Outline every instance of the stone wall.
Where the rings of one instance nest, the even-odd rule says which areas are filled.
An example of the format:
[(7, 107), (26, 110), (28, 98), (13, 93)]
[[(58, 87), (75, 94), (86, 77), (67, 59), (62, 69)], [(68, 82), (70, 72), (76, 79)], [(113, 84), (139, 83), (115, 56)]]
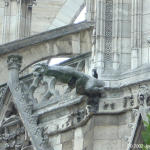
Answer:
[[(59, 56), (63, 56), (67, 55), (70, 56), (74, 56), (88, 52), (90, 52), (91, 44), (91, 39), (90, 35), (91, 33), (91, 29), (90, 31), (91, 25), (89, 24), (88, 26), (84, 24), (80, 24), (78, 25), (72, 25), (52, 31), (43, 33), (32, 37), (28, 39), (17, 41), (4, 45), (1, 46), (1, 53), (0, 66), (1, 72), (0, 76), (1, 76), (0, 84), (6, 83), (8, 78), (7, 75), (7, 64), (6, 60), (7, 56), (11, 53), (16, 53), (24, 57), (22, 68), (23, 69), (28, 66), (39, 61), (53, 57)], [(10, 50), (10, 51), (5, 53), (5, 50)], [(75, 32), (74, 30), (78, 31), (77, 33), (73, 33)], [(54, 39), (50, 37), (55, 37)], [(44, 39), (46, 38), (47, 40)], [(38, 41), (40, 42), (35, 42)]]
[(119, 115), (112, 115), (114, 116), (108, 115), (103, 115), (95, 116), (90, 119), (87, 124), (82, 127), (77, 128), (63, 133), (58, 135), (52, 136), (49, 137), (49, 140), (52, 144), (56, 150), (99, 150), (100, 148), (104, 150), (108, 149), (115, 150), (126, 150), (127, 148), (127, 143), (125, 140), (125, 136), (130, 136), (131, 132), (130, 128), (128, 127), (128, 123), (132, 120), (131, 117), (131, 113), (129, 112), (130, 113), (126, 113)]
[[(26, 22), (24, 26), (23, 23), (19, 23), (19, 19), (15, 21), (15, 19), (10, 19), (10, 21), (7, 17), (8, 14), (6, 14), (6, 18), (5, 22), (8, 26), (8, 27), (4, 28), (6, 29), (4, 39), (6, 35), (7, 35), (9, 40), (3, 40), (3, 43), (6, 43), (13, 40), (22, 38), (27, 37), (30, 35), (30, 27), (31, 29), (31, 35), (32, 35), (43, 32), (43, 31), (47, 31), (51, 29), (56, 28), (67, 25), (73, 22), (74, 20), (80, 12), (84, 5), (84, 0), (79, 0), (75, 2), (72, 0), (46, 0), (44, 1), (40, 0), (35, 1), (33, 2), (33, 6), (28, 6), (30, 7), (30, 11), (25, 14), (30, 14), (31, 10), (32, 12), (32, 21), (30, 21), (31, 17), (27, 17), (28, 21)], [(0, 35), (2, 35), (2, 24), (4, 24), (4, 22), (2, 23), (4, 16), (4, 5), (5, 5), (3, 0), (0, 0), (0, 32), (1, 34)], [(16, 36), (16, 32), (15, 34), (14, 32), (20, 31), (20, 29), (17, 24), (16, 27), (13, 25), (17, 22), (21, 27), (21, 34), (26, 30), (26, 24), (29, 23), (28, 27), (29, 27), (27, 35), (21, 36)], [(16, 13), (16, 12), (11, 10), (9, 15), (13, 17), (14, 13)], [(27, 10), (22, 4), (22, 10)], [(6, 33), (12, 32), (10, 37)], [(0, 45), (2, 42), (2, 37), (0, 37)], [(9, 24), (12, 27), (10, 28), (9, 28)], [(15, 14), (18, 16), (21, 14)], [(17, 29), (13, 29), (15, 28), (19, 28)], [(12, 36), (14, 37), (16, 38), (12, 38)], [(31, 22), (31, 27), (30, 25)], [(69, 14), (68, 12), (69, 10)]]
[(143, 0), (143, 16), (142, 31), (142, 55), (141, 53), (142, 57), (142, 64), (149, 64), (150, 62), (150, 48), (149, 48), (150, 46), (147, 42), (147, 40), (150, 36), (150, 23), (149, 18), (150, 14), (150, 10), (148, 6), (150, 5), (150, 1), (146, 0)]
[[(115, 1), (111, 0), (104, 1), (102, 0), (97, 2), (96, 7), (97, 5), (96, 20), (96, 29), (94, 34), (96, 34), (95, 45), (93, 45), (93, 51), (94, 49), (93, 56), (94, 54), (93, 63), (93, 67), (97, 67), (99, 74), (112, 74), (112, 72), (115, 74), (129, 71), (139, 67), (140, 66), (150, 63), (149, 60), (150, 56), (149, 55), (149, 50), (150, 44), (146, 43), (149, 36), (149, 9), (148, 7), (150, 2), (147, 0), (140, 1), (140, 0), (119, 0)], [(91, 12), (95, 12), (92, 9)]]
[(35, 34), (48, 30), (48, 29), (58, 13), (63, 5), (65, 4), (66, 0), (43, 0), (45, 1), (41, 0), (37, 0), (37, 5), (35, 5), (33, 6), (32, 19), (32, 28), (31, 30), (32, 34)]

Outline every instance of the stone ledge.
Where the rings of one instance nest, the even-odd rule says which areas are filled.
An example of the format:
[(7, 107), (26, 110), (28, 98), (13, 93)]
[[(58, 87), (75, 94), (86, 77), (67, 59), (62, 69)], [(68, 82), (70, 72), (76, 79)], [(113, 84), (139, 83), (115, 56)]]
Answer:
[(62, 37), (63, 36), (64, 36), (75, 33), (85, 30), (86, 30), (92, 27), (93, 25), (93, 23), (91, 22), (84, 22), (77, 24), (73, 24), (62, 27), (52, 30), (40, 33), (41, 34), (37, 34), (30, 37), (19, 40), (18, 40), (8, 43), (1, 45), (0, 46), (0, 55), (6, 54), (12, 52), (14, 52), (21, 49), (29, 46), (38, 44), (42, 42), (47, 42), (45, 41), (51, 40)]

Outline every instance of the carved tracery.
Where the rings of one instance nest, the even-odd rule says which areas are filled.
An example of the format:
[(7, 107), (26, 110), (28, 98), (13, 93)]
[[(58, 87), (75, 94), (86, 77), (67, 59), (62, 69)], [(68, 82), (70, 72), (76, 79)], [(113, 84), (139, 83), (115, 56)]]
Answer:
[(19, 115), (15, 107), (12, 103), (10, 103), (8, 108), (5, 114), (5, 116), (1, 124), (0, 129), (0, 149), (11, 150), (24, 150), (28, 147), (30, 147), (30, 150), (33, 150), (32, 147), (30, 140), (20, 119)]

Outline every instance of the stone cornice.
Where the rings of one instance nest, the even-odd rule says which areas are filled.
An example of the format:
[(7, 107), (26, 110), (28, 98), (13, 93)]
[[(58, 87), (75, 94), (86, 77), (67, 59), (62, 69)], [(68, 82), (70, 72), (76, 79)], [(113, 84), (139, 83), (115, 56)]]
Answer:
[(41, 34), (37, 34), (27, 38), (21, 40), (17, 40), (12, 42), (1, 45), (0, 46), (0, 56), (5, 54), (18, 51), (22, 49), (23, 48), (38, 44), (44, 42), (51, 40), (52, 40), (71, 34), (76, 33), (81, 31), (86, 30), (92, 27), (93, 25), (93, 23), (89, 22), (84, 22), (77, 24), (73, 24), (62, 27), (52, 30), (40, 33)]

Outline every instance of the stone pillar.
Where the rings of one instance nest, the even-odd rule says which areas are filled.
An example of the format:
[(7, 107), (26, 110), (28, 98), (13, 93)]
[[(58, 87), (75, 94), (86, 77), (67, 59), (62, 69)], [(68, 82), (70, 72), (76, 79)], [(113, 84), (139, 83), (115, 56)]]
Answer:
[[(10, 85), (13, 85), (13, 83), (17, 83), (18, 85), (19, 81), (19, 73), (21, 66), (22, 61), (22, 57), (17, 55), (18, 56), (14, 55), (10, 55), (12, 56), (8, 56), (7, 65), (8, 63), (9, 77), (9, 81)], [(10, 87), (13, 88), (15, 87)]]
[(142, 41), (142, 18), (143, 4), (143, 0), (132, 0), (132, 6), (131, 11), (132, 9), (131, 20), (131, 69), (135, 69), (136, 68), (140, 65), (141, 65), (142, 61), (141, 63), (141, 51), (142, 43), (141, 45)]
[(105, 20), (104, 22), (105, 14), (105, 0), (96, 0), (96, 9), (95, 7), (96, 11), (95, 18), (96, 26), (93, 33), (93, 40), (92, 57), (92, 62), (93, 66), (91, 66), (91, 70), (92, 69), (96, 68), (97, 70), (97, 71), (99, 78), (104, 70), (104, 57), (105, 41)]
[(87, 10), (86, 17), (87, 22), (88, 21), (92, 21), (93, 23), (95, 16), (95, 12), (96, 8), (95, 10), (96, 5), (95, 7), (96, 1), (97, 0), (86, 0), (86, 12)]
[(104, 73), (109, 74), (109, 73), (112, 74), (113, 66), (113, 60), (112, 43), (112, 39), (113, 21), (113, 7), (114, 1), (112, 0), (97, 0), (96, 7), (97, 5), (96, 12), (96, 40), (95, 49), (93, 50), (93, 54), (94, 60), (92, 57), (95, 67), (97, 70), (99, 77)]
[(24, 90), (21, 85), (19, 81), (19, 72), (21, 65), (22, 61), (22, 57), (17, 55), (12, 55), (10, 56), (9, 56), (7, 61), (8, 65), (9, 74), (8, 85), (9, 88), (13, 98), (13, 101), (15, 105), (25, 128), (32, 143), (34, 150), (52, 150), (52, 148), (48, 141), (49, 140), (45, 138), (42, 133), (42, 129), (38, 127), (37, 122), (37, 117), (33, 115), (32, 111), (33, 105), (29, 103), (28, 96), (26, 95)]
[(32, 6), (34, 0), (4, 0), (5, 2), (4, 12), (3, 27), (2, 42), (4, 43), (12, 41), (26, 37), (28, 37), (30, 34), (31, 24)]
[(112, 41), (112, 45), (113, 61), (113, 68), (116, 72), (119, 68), (120, 63), (121, 47), (121, 41), (122, 37), (121, 35), (122, 31), (121, 30), (122, 26), (121, 17), (122, 19), (122, 14), (120, 10), (122, 10), (122, 0), (116, 0), (114, 1), (113, 14), (113, 22), (112, 37), (113, 37)]
[(104, 58), (104, 68), (105, 66), (104, 70), (106, 74), (109, 73), (107, 74), (112, 74), (113, 60), (112, 45), (112, 31), (113, 25), (112, 27), (113, 19), (113, 0), (106, 0), (105, 5), (105, 43)]

